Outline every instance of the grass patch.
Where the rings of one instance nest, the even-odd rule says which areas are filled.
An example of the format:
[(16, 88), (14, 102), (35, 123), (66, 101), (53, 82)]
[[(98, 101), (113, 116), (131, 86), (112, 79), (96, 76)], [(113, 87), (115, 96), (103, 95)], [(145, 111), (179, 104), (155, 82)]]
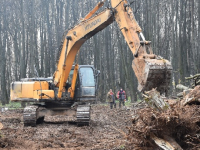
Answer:
[(125, 102), (125, 106), (131, 106), (132, 104), (131, 100), (129, 100)]
[(3, 103), (0, 103), (0, 107), (5, 107), (13, 109), (12, 108), (14, 109), (21, 108), (21, 102), (10, 102), (9, 104), (3, 105), (1, 104)]
[(120, 145), (119, 148), (120, 150), (124, 150), (125, 149), (125, 145)]

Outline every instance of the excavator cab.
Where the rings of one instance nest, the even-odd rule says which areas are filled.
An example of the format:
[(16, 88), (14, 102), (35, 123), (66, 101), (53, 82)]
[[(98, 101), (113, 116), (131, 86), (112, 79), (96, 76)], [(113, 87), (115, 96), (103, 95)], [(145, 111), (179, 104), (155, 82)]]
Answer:
[[(74, 99), (77, 101), (95, 101), (96, 99), (97, 91), (96, 93), (97, 86), (98, 82), (97, 84), (98, 79), (99, 71), (95, 69), (92, 65), (79, 65), (78, 68), (76, 83), (75, 88), (75, 92)], [(73, 79), (74, 70), (75, 66), (73, 66), (71, 71), (70, 72), (67, 84), (70, 84), (71, 86), (72, 77)]]
[(79, 77), (80, 81), (81, 85), (80, 83), (80, 89), (82, 90), (80, 90), (82, 97), (89, 96), (95, 96), (95, 78), (94, 71), (92, 67), (87, 67), (87, 66), (85, 67), (80, 67), (79, 70)]

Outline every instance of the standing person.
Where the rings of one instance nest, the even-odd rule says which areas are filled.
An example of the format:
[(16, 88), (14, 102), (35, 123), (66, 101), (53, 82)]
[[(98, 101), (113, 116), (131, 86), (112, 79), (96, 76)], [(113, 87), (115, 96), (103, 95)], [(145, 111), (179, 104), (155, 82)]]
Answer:
[(124, 90), (122, 88), (118, 91), (117, 96), (118, 100), (119, 98), (119, 108), (121, 108), (121, 104), (122, 102), (123, 106), (125, 106), (125, 102), (124, 102), (126, 98), (126, 94)]
[(113, 104), (116, 109), (116, 106), (115, 102), (114, 93), (112, 91), (112, 89), (110, 89), (110, 90), (107, 94), (107, 100), (110, 104), (110, 108), (111, 110), (113, 108)]

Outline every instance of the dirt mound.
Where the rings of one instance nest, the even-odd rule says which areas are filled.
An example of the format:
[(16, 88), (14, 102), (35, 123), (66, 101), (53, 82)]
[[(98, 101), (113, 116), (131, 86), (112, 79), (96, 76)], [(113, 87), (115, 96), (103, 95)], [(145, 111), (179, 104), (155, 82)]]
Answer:
[(198, 105), (193, 105), (182, 107), (180, 107), (180, 103), (177, 103), (175, 106), (165, 112), (162, 112), (156, 111), (150, 108), (145, 108), (138, 111), (134, 114), (134, 118), (132, 120), (132, 126), (129, 128), (128, 139), (130, 142), (127, 148), (132, 149), (158, 149), (158, 147), (152, 139), (152, 135), (155, 135), (160, 138), (165, 139), (169, 139), (169, 137), (174, 140), (184, 149), (199, 149), (200, 147), (200, 106)]

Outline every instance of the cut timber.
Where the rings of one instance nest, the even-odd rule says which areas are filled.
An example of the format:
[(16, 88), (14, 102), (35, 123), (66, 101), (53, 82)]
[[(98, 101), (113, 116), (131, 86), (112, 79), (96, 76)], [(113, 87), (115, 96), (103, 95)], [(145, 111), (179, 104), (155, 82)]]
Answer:
[(177, 97), (183, 97), (183, 92), (181, 92), (177, 94)]
[(164, 98), (161, 97), (159, 92), (155, 89), (150, 90), (152, 91), (144, 92), (146, 93), (142, 95), (145, 97), (144, 99), (147, 104), (154, 109), (156, 109), (160, 111), (164, 110), (168, 110), (166, 109), (170, 108), (169, 104), (164, 101)]
[(177, 94), (177, 97), (184, 97), (193, 90), (191, 89), (187, 89), (189, 90), (182, 90), (184, 91)]
[(198, 85), (200, 85), (200, 74), (196, 74), (196, 75), (184, 78), (187, 80), (193, 80), (193, 82), (192, 86), (194, 87)]
[(164, 140), (168, 141), (175, 149), (176, 150), (183, 150), (179, 144), (172, 138), (168, 136), (164, 136)]
[(181, 84), (179, 84), (175, 87), (178, 89), (184, 91), (179, 93), (178, 92), (177, 97), (184, 97), (193, 89), (191, 89), (188, 87)]
[(199, 77), (200, 77), (200, 74), (196, 74), (196, 75), (184, 78), (187, 80), (191, 79), (195, 79)]
[(188, 87), (187, 87), (181, 84), (178, 84), (176, 87), (177, 89), (182, 90), (188, 90), (190, 88)]
[(3, 124), (1, 122), (0, 125), (0, 131), (3, 127)]
[(165, 150), (184, 150), (178, 145), (179, 144), (174, 141), (176, 140), (171, 139), (173, 138), (167, 137), (168, 140), (162, 139), (157, 137), (153, 134), (151, 134), (151, 139), (154, 140), (155, 143), (161, 148)]
[(184, 99), (183, 99), (181, 103), (183, 107), (184, 106), (188, 104), (190, 104), (196, 102), (200, 102), (200, 85), (198, 86), (197, 86), (192, 90), (189, 92), (190, 93), (186, 95)]
[(189, 90), (184, 90), (183, 93), (183, 97), (184, 97), (192, 91), (192, 89), (187, 89)]

